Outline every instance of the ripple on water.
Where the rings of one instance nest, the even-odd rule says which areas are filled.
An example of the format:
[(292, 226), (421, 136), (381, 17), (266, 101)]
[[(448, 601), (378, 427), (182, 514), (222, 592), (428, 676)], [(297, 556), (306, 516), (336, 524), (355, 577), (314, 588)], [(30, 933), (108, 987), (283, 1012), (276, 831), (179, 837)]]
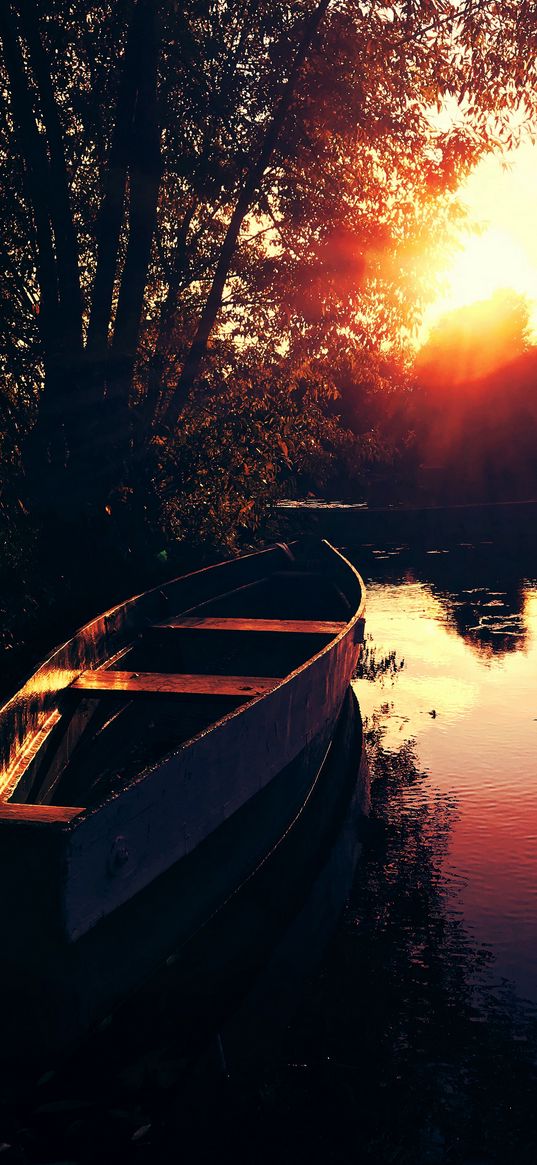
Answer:
[[(458, 810), (450, 829), (449, 860), (456, 863), (467, 883), (461, 902), (465, 917), (481, 941), (493, 942), (498, 974), (509, 977), (522, 994), (537, 1001), (537, 739), (537, 584), (525, 581), (531, 570), (520, 568), (520, 576), (501, 579), (496, 559), (490, 571), (490, 587), (479, 577), (485, 568), (480, 561), (463, 559), (451, 563), (439, 580), (423, 565), (420, 578), (394, 577), (392, 566), (388, 582), (372, 563), (368, 580), (367, 629), (376, 661), (389, 655), (393, 664), (384, 672), (378, 666), (368, 682), (367, 673), (357, 685), (360, 703), (369, 723), (381, 723), (387, 746), (397, 748), (403, 740), (414, 740), (418, 760), (433, 786), (457, 798)], [(404, 657), (404, 668), (396, 668), (398, 656)]]

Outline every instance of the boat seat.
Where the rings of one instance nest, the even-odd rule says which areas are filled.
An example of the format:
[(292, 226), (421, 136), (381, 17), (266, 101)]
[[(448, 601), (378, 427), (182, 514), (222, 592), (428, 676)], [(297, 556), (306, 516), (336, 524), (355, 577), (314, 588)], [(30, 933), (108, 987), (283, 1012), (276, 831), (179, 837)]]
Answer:
[(244, 632), (268, 632), (331, 636), (336, 637), (345, 627), (347, 623), (338, 621), (266, 619), (260, 618), (244, 618), (213, 616), (192, 616), (175, 617), (147, 629), (151, 631), (161, 631), (181, 629)]
[(149, 672), (123, 671), (103, 668), (84, 672), (65, 691), (87, 696), (116, 695), (120, 696), (153, 695), (171, 696), (178, 695), (191, 695), (237, 697), (248, 699), (261, 695), (275, 687), (280, 682), (280, 678), (271, 677), (207, 675)]

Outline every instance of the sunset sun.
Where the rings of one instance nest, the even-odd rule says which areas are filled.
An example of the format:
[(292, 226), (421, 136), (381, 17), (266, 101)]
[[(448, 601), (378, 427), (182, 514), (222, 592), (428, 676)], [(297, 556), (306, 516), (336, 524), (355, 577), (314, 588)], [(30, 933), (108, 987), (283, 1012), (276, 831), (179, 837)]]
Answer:
[(490, 298), (496, 292), (505, 288), (527, 299), (532, 331), (537, 336), (537, 248), (534, 235), (535, 201), (533, 195), (537, 182), (537, 167), (536, 150), (525, 145), (506, 158), (499, 155), (490, 156), (479, 164), (461, 191), (461, 200), (468, 211), (468, 227), (460, 232), (458, 249), (442, 273), (444, 291), (425, 313), (424, 324), (425, 334), (444, 314)]
[(481, 235), (469, 237), (446, 274), (448, 289), (443, 302), (447, 310), (468, 305), (477, 301), (487, 299), (497, 290), (507, 288), (527, 297), (531, 301), (537, 300), (537, 271), (520, 244), (503, 230), (490, 226)]

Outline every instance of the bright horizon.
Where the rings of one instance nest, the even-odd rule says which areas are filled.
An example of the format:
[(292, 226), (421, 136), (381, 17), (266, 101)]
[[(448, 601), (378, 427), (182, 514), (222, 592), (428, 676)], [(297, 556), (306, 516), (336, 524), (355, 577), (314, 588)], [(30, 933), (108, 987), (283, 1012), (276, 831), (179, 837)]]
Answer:
[[(489, 298), (498, 289), (511, 289), (526, 297), (529, 303), (533, 337), (537, 342), (537, 233), (535, 226), (537, 207), (537, 146), (526, 143), (511, 152), (491, 154), (482, 160), (460, 189), (460, 198), (468, 212), (468, 228), (459, 232), (461, 247), (443, 273), (447, 283), (446, 290), (426, 310), (420, 335), (420, 344), (425, 340), (431, 328), (445, 314), (453, 310)], [(472, 228), (479, 227), (481, 232), (477, 235)]]

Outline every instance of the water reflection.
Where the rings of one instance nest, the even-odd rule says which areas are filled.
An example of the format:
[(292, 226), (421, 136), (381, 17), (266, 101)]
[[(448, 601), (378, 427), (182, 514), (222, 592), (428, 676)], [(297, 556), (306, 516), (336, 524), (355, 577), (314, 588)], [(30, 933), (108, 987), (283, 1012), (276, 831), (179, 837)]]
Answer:
[(525, 649), (528, 632), (525, 612), (526, 591), (521, 581), (510, 578), (500, 578), (495, 581), (498, 588), (482, 585), (444, 591), (439, 587), (437, 594), (446, 611), (447, 621), (470, 647), (485, 657), (498, 656)]
[[(442, 557), (453, 562), (439, 573), (445, 586), (438, 588), (429, 580), (409, 581), (408, 572), (392, 558), (383, 569), (389, 581), (383, 581), (378, 563), (368, 591), (368, 634), (372, 636), (378, 654), (396, 651), (406, 666), (358, 685), (362, 707), (369, 717), (381, 715), (387, 747), (396, 748), (413, 737), (420, 763), (443, 793), (457, 795), (461, 812), (452, 827), (447, 862), (467, 880), (462, 897), (464, 916), (480, 940), (492, 943), (497, 957), (498, 974), (512, 978), (521, 994), (537, 1001), (537, 707), (535, 701), (537, 673), (537, 584), (524, 581), (520, 564), (516, 582), (499, 581), (499, 558), (488, 553), (465, 556), (466, 570), (462, 569), (460, 551)], [(491, 574), (488, 588), (482, 577), (488, 563)]]
[(406, 741), (396, 750), (386, 748), (384, 735), (377, 723), (370, 734), (370, 751), (377, 780), (374, 785), (372, 826), (365, 863), (359, 870), (345, 924), (332, 948), (323, 978), (314, 983), (294, 1032), (285, 1087), (303, 1104), (292, 1127), (308, 1131), (307, 1150), (326, 1139), (335, 1161), (385, 1162), (535, 1162), (537, 1147), (534, 1110), (536, 1031), (532, 1016), (521, 1009), (507, 987), (493, 987), (490, 952), (471, 941), (460, 915), (458, 897), (461, 886), (456, 870), (446, 871), (451, 835), (462, 811), (459, 798), (437, 789), (418, 763), (415, 745)]
[[(442, 728), (433, 722), (448, 715), (452, 721), (465, 715), (477, 701), (479, 686), (477, 674), (480, 666), (453, 632), (443, 604), (424, 583), (382, 584), (368, 582), (367, 633), (369, 650), (357, 675), (373, 682), (369, 688), (359, 684), (360, 699), (367, 713), (376, 710), (388, 700), (391, 714), (386, 728), (389, 743), (395, 746), (400, 743), (400, 733), (413, 734), (418, 728), (420, 737)], [(396, 660), (405, 664), (404, 670), (393, 668), (382, 675), (371, 674), (369, 651), (381, 656), (394, 650), (392, 644), (397, 644)]]
[[(437, 788), (418, 762), (416, 747), (410, 740), (388, 749), (379, 717), (369, 732), (370, 758), (375, 776), (371, 822), (349, 907), (320, 974), (311, 978), (278, 1065), (226, 1081), (196, 1109), (197, 1160), (212, 1161), (224, 1142), (235, 1160), (266, 1165), (270, 1162), (323, 1161), (346, 1165), (493, 1165), (534, 1165), (537, 1155), (534, 1103), (536, 1078), (537, 1032), (533, 1014), (522, 1009), (507, 986), (494, 986), (491, 952), (472, 941), (462, 921), (458, 901), (461, 885), (456, 870), (446, 871), (452, 833), (461, 814), (460, 799)], [(213, 1121), (202, 1120), (208, 1106)]]
[(368, 581), (367, 649), (356, 685), (363, 711), (368, 715), (370, 757), (375, 777), (370, 831), (347, 914), (320, 975), (313, 978), (289, 1035), (286, 1059), (271, 1077), (230, 1085), (221, 1099), (219, 1131), (230, 1137), (236, 1156), (262, 1162), (304, 1160), (412, 1165), (533, 1165), (537, 1158), (537, 1130), (534, 1116), (537, 1056), (537, 1029), (533, 1007), (521, 1002), (509, 980), (537, 1001), (537, 774), (536, 770), (537, 584), (525, 582), (536, 570), (503, 564), (500, 554), (469, 548), (423, 556), (402, 548), (371, 556), (364, 569), (363, 547), (354, 556)]
[(436, 599), (443, 609), (443, 622), (465, 641), (469, 647), (485, 657), (499, 656), (525, 648), (528, 634), (528, 565), (534, 576), (537, 572), (537, 555), (529, 561), (518, 552), (514, 554), (502, 550), (493, 544), (468, 544), (453, 547), (424, 550), (411, 546), (351, 549), (350, 553), (369, 577), (398, 584), (403, 580), (423, 584), (432, 600)]

